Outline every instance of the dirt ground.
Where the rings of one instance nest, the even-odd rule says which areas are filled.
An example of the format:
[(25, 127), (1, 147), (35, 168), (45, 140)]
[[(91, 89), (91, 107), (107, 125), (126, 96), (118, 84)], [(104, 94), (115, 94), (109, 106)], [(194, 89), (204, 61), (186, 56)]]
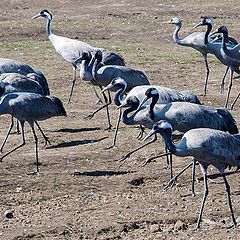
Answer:
[[(47, 9), (53, 13), (53, 31), (57, 34), (85, 41), (94, 46), (102, 47), (120, 53), (125, 59), (127, 65), (143, 70), (149, 76), (151, 83), (169, 87), (177, 90), (190, 89), (208, 106), (223, 107), (225, 95), (220, 93), (220, 81), (226, 69), (213, 56), (209, 56), (210, 72), (207, 97), (202, 97), (205, 71), (202, 55), (192, 49), (176, 45), (171, 38), (174, 26), (161, 23), (177, 16), (184, 21), (180, 36), (186, 36), (203, 15), (214, 18), (215, 27), (226, 23), (232, 36), (239, 39), (240, 1), (182, 1), (161, 1), (125, 0), (119, 1), (109, 0), (55, 1), (3, 0), (1, 4), (0, 27), (0, 40), (1, 57), (17, 59), (43, 71), (47, 78), (52, 95), (59, 97), (65, 106), (68, 116), (49, 119), (40, 123), (51, 142), (50, 146), (45, 147), (41, 137), (39, 152), (41, 161), (40, 175), (34, 176), (27, 174), (35, 169), (34, 161), (35, 157), (33, 136), (28, 125), (26, 129), (27, 145), (5, 158), (0, 165), (0, 239), (6, 240), (41, 239), (158, 239), (239, 239), (240, 229), (229, 229), (231, 222), (223, 180), (216, 177), (217, 169), (209, 167), (209, 193), (203, 215), (200, 231), (194, 230), (202, 198), (203, 185), (202, 176), (198, 165), (196, 175), (196, 197), (191, 197), (191, 169), (184, 173), (178, 180), (177, 184), (167, 191), (162, 191), (169, 178), (169, 173), (164, 158), (158, 159), (143, 167), (139, 166), (145, 158), (164, 152), (161, 138), (155, 143), (130, 157), (123, 164), (115, 161), (132, 149), (143, 143), (136, 139), (138, 128), (121, 125), (116, 148), (108, 150), (103, 149), (112, 143), (113, 131), (104, 129), (107, 125), (104, 110), (90, 120), (84, 120), (84, 116), (98, 107), (91, 86), (78, 79), (71, 104), (67, 104), (72, 71), (71, 66), (56, 53), (47, 37), (44, 19), (31, 20), (40, 10)], [(240, 214), (240, 176), (231, 168), (228, 177), (231, 188), (233, 207), (238, 223)], [(174, 157), (174, 173), (178, 172), (190, 162), (190, 158), (182, 158)], [(1, 116), (1, 125), (0, 138), (3, 140), (10, 121), (9, 116)], [(20, 135), (12, 134), (4, 151), (10, 149), (20, 141)], [(231, 102), (240, 89), (240, 85), (237, 78), (232, 86)], [(113, 125), (116, 120), (118, 111), (113, 104), (110, 108)], [(239, 102), (232, 113), (239, 124)]]

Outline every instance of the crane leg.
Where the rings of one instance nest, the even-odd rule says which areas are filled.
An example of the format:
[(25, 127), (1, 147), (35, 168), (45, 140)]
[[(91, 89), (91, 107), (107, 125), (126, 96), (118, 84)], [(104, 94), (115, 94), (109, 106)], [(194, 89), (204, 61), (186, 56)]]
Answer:
[(202, 217), (202, 215), (205, 203), (208, 193), (207, 177), (206, 174), (207, 168), (205, 167), (201, 164), (200, 165), (203, 175), (204, 183), (204, 193), (202, 201), (199, 215), (196, 226), (196, 230), (200, 228), (200, 224)]
[(206, 96), (207, 90), (208, 81), (209, 73), (209, 68), (207, 58), (207, 56), (204, 56), (206, 71), (205, 81), (204, 92), (204, 96)]
[(25, 141), (24, 130), (24, 122), (21, 121), (20, 123), (21, 127), (22, 135), (22, 143), (14, 148), (8, 152), (1, 156), (0, 157), (0, 162), (7, 156), (16, 150), (25, 145)]
[(51, 144), (47, 136), (45, 135), (37, 121), (35, 121), (35, 123), (42, 135), (45, 141), (45, 145), (44, 146), (48, 145), (47, 144), (51, 145)]
[(195, 197), (196, 196), (195, 191), (195, 172), (196, 164), (196, 160), (194, 157), (192, 160), (192, 166), (193, 164), (192, 169), (192, 196)]
[(233, 109), (233, 108), (237, 101), (240, 96), (240, 91), (237, 96), (234, 100), (230, 108), (232, 111)]
[(140, 131), (138, 135), (137, 134), (137, 139), (141, 140), (143, 136), (143, 135), (145, 132), (144, 128), (141, 124), (140, 127)]
[(73, 76), (72, 83), (70, 91), (70, 94), (68, 102), (69, 104), (71, 102), (71, 98), (73, 93), (74, 86), (76, 81), (76, 67), (73, 66)]
[(222, 174), (221, 174), (224, 180), (225, 184), (225, 189), (227, 193), (229, 207), (233, 223), (234, 227), (238, 226), (237, 225), (237, 223), (234, 216), (232, 205), (230, 193), (230, 185), (229, 185), (225, 175), (223, 172)]
[(37, 136), (35, 132), (34, 125), (34, 123), (29, 125), (31, 126), (34, 137), (35, 143), (35, 148), (36, 162), (36, 172), (33, 172), (39, 174), (39, 164), (38, 149), (38, 140)]
[(220, 89), (222, 94), (224, 91), (224, 89), (225, 79), (229, 69), (229, 66), (227, 67), (222, 80), (221, 83), (220, 87), (222, 87)]
[(14, 120), (12, 115), (11, 119), (11, 123), (8, 130), (3, 142), (0, 149), (0, 152), (2, 152), (3, 148), (4, 147), (9, 136), (14, 124)]
[(109, 101), (107, 98), (104, 92), (102, 93), (104, 97), (105, 104), (96, 110), (92, 113), (84, 117), (84, 119), (88, 120), (92, 118), (96, 113), (105, 108), (107, 108), (107, 113), (108, 121), (109, 127), (108, 125), (109, 130), (112, 126), (110, 122), (110, 119), (108, 107), (111, 103), (110, 93), (109, 96)]
[(190, 167), (193, 165), (193, 161), (190, 162), (190, 163), (177, 174), (173, 177), (172, 178), (166, 185), (163, 190), (167, 190), (169, 187), (173, 186), (175, 182), (176, 182), (178, 177), (183, 173)]
[(95, 94), (96, 98), (96, 104), (103, 103), (96, 90), (95, 86), (90, 82), (91, 85)]
[(227, 108), (230, 94), (232, 86), (233, 74), (233, 70), (231, 70), (230, 77), (230, 81), (228, 86), (228, 90), (226, 98), (224, 107)]
[(119, 113), (115, 129), (113, 141), (112, 145), (104, 149), (110, 149), (116, 147), (116, 143), (117, 135), (118, 131), (121, 118), (122, 114), (122, 108), (120, 108), (119, 111)]
[(156, 134), (155, 134), (153, 139), (146, 143), (142, 145), (131, 151), (116, 161), (123, 161), (127, 159), (129, 157), (134, 153), (150, 144), (156, 141), (157, 139), (157, 138)]

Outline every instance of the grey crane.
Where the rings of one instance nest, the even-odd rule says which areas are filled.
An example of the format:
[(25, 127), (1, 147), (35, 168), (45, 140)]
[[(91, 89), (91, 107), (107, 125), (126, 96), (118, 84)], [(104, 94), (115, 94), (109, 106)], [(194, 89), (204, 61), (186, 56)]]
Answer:
[[(159, 120), (165, 120), (171, 123), (174, 129), (184, 133), (191, 129), (203, 127), (227, 131), (232, 134), (238, 133), (236, 122), (229, 111), (225, 109), (216, 109), (208, 106), (202, 105), (186, 102), (173, 102), (163, 105), (156, 105), (159, 97), (158, 91), (154, 88), (151, 88), (146, 91), (146, 97), (142, 103), (140, 104), (138, 99), (134, 98), (129, 99), (129, 100), (125, 105), (121, 105), (121, 107), (130, 107), (124, 111), (122, 119), (125, 124), (129, 125), (133, 125), (140, 124), (146, 127), (151, 129), (154, 123)], [(152, 140), (141, 146), (131, 151), (121, 158), (120, 161), (124, 160), (130, 156), (133, 153), (144, 147), (157, 140), (156, 135)], [(142, 106), (146, 100), (151, 98), (153, 100), (149, 106)], [(130, 117), (126, 116), (131, 112), (135, 110), (138, 104), (138, 109)], [(194, 190), (193, 191), (193, 195), (195, 195)], [(148, 159), (145, 164), (150, 160)], [(194, 189), (194, 186), (191, 187)]]
[(0, 115), (5, 114), (9, 114), (18, 119), (20, 123), (22, 135), (22, 143), (6, 153), (0, 156), (0, 162), (8, 155), (21, 147), (25, 145), (24, 125), (27, 121), (31, 127), (34, 137), (35, 143), (36, 165), (36, 173), (39, 173), (39, 169), (38, 146), (38, 139), (34, 129), (34, 124), (37, 121), (41, 121), (56, 116), (66, 116), (66, 112), (62, 104), (61, 100), (56, 97), (52, 96), (44, 96), (40, 94), (23, 92), (18, 92), (14, 93), (9, 93), (3, 96), (0, 101)]
[[(211, 22), (209, 18), (205, 17), (195, 26), (195, 28), (201, 26), (207, 26), (207, 29), (205, 35), (204, 42), (207, 47), (217, 58), (221, 63), (225, 65), (229, 68), (230, 67), (231, 72), (227, 95), (225, 100), (225, 104), (224, 107), (227, 108), (229, 97), (231, 90), (232, 84), (232, 80), (233, 72), (235, 72), (238, 74), (240, 74), (239, 66), (237, 66), (233, 65), (231, 60), (224, 55), (223, 54), (222, 47), (222, 43), (217, 42), (213, 43), (208, 41), (209, 34), (212, 28), (212, 26)], [(224, 82), (222, 79), (222, 83), (221, 86), (223, 86)], [(224, 77), (225, 77), (227, 72), (226, 70)]]
[[(158, 90), (159, 96), (159, 98), (157, 103), (161, 104), (165, 104), (171, 102), (177, 101), (181, 101), (192, 102), (197, 104), (201, 104), (201, 103), (197, 96), (192, 93), (192, 92), (187, 90), (181, 91), (179, 92), (170, 88), (154, 85), (144, 85), (136, 86), (129, 91), (128, 94), (126, 91), (128, 85), (126, 81), (122, 78), (119, 77), (114, 79), (101, 91), (103, 92), (107, 90), (115, 90), (115, 94), (114, 101), (117, 106), (124, 105), (128, 100), (130, 98), (134, 96), (140, 101), (143, 101), (145, 97), (145, 93), (147, 89), (155, 87), (154, 88)], [(120, 109), (119, 114), (115, 130), (112, 147), (116, 147), (116, 139), (122, 112), (120, 107)], [(142, 136), (143, 130), (141, 126), (141, 131), (139, 135), (140, 139)], [(147, 100), (145, 104), (149, 104), (151, 100)], [(128, 95), (123, 99), (123, 95), (127, 93)]]
[[(173, 33), (173, 38), (174, 42), (180, 45), (193, 48), (201, 53), (204, 59), (205, 63), (206, 73), (205, 77), (204, 96), (206, 95), (207, 89), (208, 79), (210, 70), (209, 69), (208, 62), (207, 58), (209, 53), (212, 53), (210, 49), (206, 46), (204, 39), (205, 39), (205, 32), (194, 32), (182, 39), (179, 38), (178, 34), (181, 28), (182, 24), (182, 22), (177, 18), (173, 18), (168, 21), (164, 23), (167, 23), (176, 25), (176, 27)], [(219, 39), (213, 36), (209, 41), (214, 42), (219, 41)], [(231, 38), (231, 43), (235, 45), (237, 42), (235, 39)], [(208, 18), (208, 22), (212, 27), (212, 20)], [(228, 67), (226, 71), (227, 72), (228, 71)], [(225, 77), (227, 75), (224, 75), (224, 79)]]
[(207, 175), (207, 169), (210, 164), (217, 168), (223, 178), (225, 185), (225, 189), (227, 193), (228, 203), (230, 211), (233, 224), (236, 228), (237, 223), (235, 219), (233, 210), (232, 205), (230, 193), (230, 186), (228, 183), (224, 170), (229, 166), (235, 166), (240, 169), (240, 142), (239, 138), (235, 136), (225, 132), (219, 130), (207, 128), (202, 128), (192, 129), (186, 132), (182, 137), (179, 143), (174, 144), (172, 140), (172, 132), (174, 128), (172, 126), (169, 122), (162, 120), (155, 123), (153, 126), (152, 130), (146, 138), (146, 139), (155, 134), (158, 133), (162, 136), (169, 151), (173, 154), (180, 157), (193, 156), (199, 163), (203, 174), (204, 182), (204, 193), (198, 218), (196, 226), (196, 230), (200, 228), (200, 224), (205, 203), (208, 194)]
[(27, 76), (33, 78), (33, 80), (38, 81), (41, 85), (46, 95), (50, 95), (49, 90), (48, 84), (46, 78), (42, 72), (38, 70), (23, 62), (13, 59), (4, 58), (0, 58), (0, 74), (9, 73), (16, 73), (24, 75), (29, 75)]
[[(222, 46), (220, 50), (223, 58), (227, 61), (230, 67), (231, 71), (230, 86), (232, 86), (233, 73), (235, 69), (239, 69), (240, 63), (240, 46), (239, 44), (234, 46), (233, 48), (228, 48), (226, 43), (228, 38), (228, 31), (227, 27), (223, 25), (224, 26), (220, 26), (214, 33), (219, 33), (223, 34), (222, 42)], [(240, 94), (238, 94), (233, 103), (231, 106), (231, 108), (232, 110)], [(227, 103), (229, 98), (230, 92), (230, 88), (227, 97)]]
[[(51, 25), (52, 19), (52, 15), (47, 9), (43, 10), (32, 18), (33, 19), (35, 19), (41, 17), (45, 18), (47, 21), (46, 29), (48, 36), (49, 39), (53, 45), (56, 51), (68, 62), (72, 64), (73, 70), (73, 75), (72, 84), (70, 92), (69, 101), (70, 103), (72, 95), (76, 79), (76, 71), (79, 66), (75, 64), (75, 62), (81, 55), (84, 51), (89, 52), (91, 52), (95, 50), (99, 50), (104, 51), (104, 49), (102, 48), (93, 47), (90, 45), (84, 42), (78, 40), (65, 37), (57, 35), (53, 33), (52, 32)], [(124, 65), (124, 61), (121, 57), (117, 58), (117, 54), (115, 54), (115, 57), (108, 57), (108, 61), (106, 63), (108, 64), (113, 62), (117, 64)]]
[[(30, 73), (26, 75), (24, 75), (17, 73), (5, 73), (0, 75), (0, 97), (6, 94), (16, 92), (31, 92), (44, 95), (49, 95), (50, 92), (48, 86), (46, 79), (44, 79), (40, 77), (35, 73)], [(12, 115), (12, 120), (6, 136), (0, 148), (1, 153), (6, 142), (13, 127), (13, 117)], [(43, 132), (38, 123), (36, 121), (36, 124), (43, 136), (45, 140), (45, 144), (50, 143), (48, 139), (44, 133)], [(18, 127), (18, 122), (17, 125)]]
[[(136, 97), (132, 97), (119, 106), (122, 107), (131, 107), (124, 111), (122, 120), (125, 124), (130, 125), (136, 125), (140, 123), (148, 128), (150, 128), (157, 121), (162, 119), (169, 121), (173, 125), (174, 129), (181, 132), (185, 132), (192, 128), (205, 127), (227, 131), (233, 134), (238, 133), (236, 123), (229, 111), (222, 109), (218, 108), (216, 109), (208, 106), (202, 105), (186, 102), (173, 102), (163, 105), (156, 104), (158, 101), (159, 95), (158, 91), (154, 88), (150, 88), (145, 92), (146, 98), (140, 103)], [(130, 156), (136, 150), (133, 150), (122, 158), (123, 160)], [(148, 99), (152, 99), (151, 104), (149, 105), (143, 105)], [(129, 113), (134, 111), (138, 104), (137, 110), (129, 118), (128, 115)]]
[[(119, 77), (124, 79), (127, 83), (126, 92), (129, 92), (133, 87), (141, 85), (149, 85), (150, 83), (147, 76), (146, 76), (144, 72), (135, 69), (130, 67), (125, 66), (111, 65), (105, 65), (102, 61), (103, 56), (102, 52), (98, 50), (92, 53), (92, 58), (89, 64), (90, 67), (91, 65), (92, 77), (93, 77), (92, 84), (96, 85), (97, 86), (104, 87), (108, 85), (112, 80)], [(107, 107), (111, 104), (111, 100), (109, 90), (108, 93), (108, 98), (109, 99), (105, 98), (105, 105), (99, 108), (89, 115), (88, 118), (92, 118), (96, 113), (105, 107)], [(108, 114), (108, 119), (109, 129), (111, 126), (110, 119)], [(113, 90), (114, 92), (114, 89), (110, 89)], [(88, 71), (90, 70), (89, 68)]]
[(203, 32), (194, 32), (182, 39), (179, 38), (178, 34), (182, 26), (182, 22), (177, 18), (175, 17), (164, 23), (174, 24), (176, 27), (173, 33), (173, 38), (174, 42), (180, 45), (193, 48), (201, 53), (203, 57), (205, 62), (206, 74), (205, 78), (204, 95), (205, 97), (207, 90), (207, 86), (209, 74), (209, 69), (207, 57), (207, 54), (211, 52), (207, 49), (207, 48), (204, 43), (204, 37), (205, 33)]
[(0, 58), (0, 74), (9, 73), (15, 73), (24, 75), (28, 75), (28, 77), (30, 77), (34, 80), (40, 83), (41, 85), (42, 89), (43, 87), (44, 94), (48, 95), (50, 94), (47, 81), (46, 78), (42, 72), (38, 70), (23, 62), (13, 59), (4, 58)]

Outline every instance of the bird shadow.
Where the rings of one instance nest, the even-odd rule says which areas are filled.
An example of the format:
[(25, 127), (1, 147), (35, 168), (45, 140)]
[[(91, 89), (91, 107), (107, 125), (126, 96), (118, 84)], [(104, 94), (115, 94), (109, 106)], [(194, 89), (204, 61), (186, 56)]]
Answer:
[(96, 131), (101, 130), (101, 128), (96, 127), (94, 128), (82, 128), (78, 129), (64, 128), (56, 130), (55, 132), (71, 133), (77, 133), (81, 132)]
[(109, 137), (103, 137), (103, 138), (92, 140), (89, 139), (85, 140), (79, 140), (75, 141), (65, 142), (55, 145), (47, 147), (49, 149), (59, 148), (63, 148), (75, 146), (80, 145), (89, 144), (99, 142)]
[(97, 170), (97, 171), (84, 172), (80, 172), (76, 171), (72, 174), (75, 176), (85, 176), (94, 177), (109, 176), (113, 176), (122, 175), (126, 174), (133, 173), (133, 171), (111, 171), (105, 170), (107, 171), (101, 171)]
[[(214, 180), (212, 179), (218, 179), (216, 178), (222, 177), (220, 173), (215, 173), (217, 174), (213, 174), (207, 175), (207, 178)], [(226, 172), (225, 171), (225, 176), (226, 176), (238, 173), (239, 172), (237, 169), (236, 171)], [(203, 177), (199, 177), (198, 180), (202, 181), (203, 179)]]

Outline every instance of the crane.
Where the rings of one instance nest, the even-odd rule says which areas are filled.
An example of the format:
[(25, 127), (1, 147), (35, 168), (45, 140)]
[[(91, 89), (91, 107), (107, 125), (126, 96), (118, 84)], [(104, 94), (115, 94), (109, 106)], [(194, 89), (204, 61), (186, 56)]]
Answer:
[(236, 228), (237, 223), (235, 219), (231, 201), (230, 186), (226, 178), (225, 169), (229, 166), (235, 166), (240, 169), (240, 142), (239, 138), (235, 136), (225, 132), (219, 130), (207, 128), (202, 128), (192, 129), (186, 132), (182, 137), (179, 143), (175, 144), (172, 140), (172, 135), (173, 129), (172, 125), (168, 122), (164, 120), (160, 120), (154, 124), (152, 130), (149, 134), (145, 139), (149, 138), (149, 137), (158, 133), (162, 136), (169, 151), (173, 154), (180, 157), (192, 156), (199, 162), (203, 176), (204, 180), (204, 193), (198, 218), (196, 226), (196, 229), (199, 229), (205, 203), (208, 194), (207, 175), (207, 169), (210, 164), (217, 168), (223, 178), (225, 185), (225, 189), (227, 194), (228, 202), (229, 207), (233, 224)]
[[(130, 67), (114, 65), (105, 65), (102, 61), (103, 56), (101, 50), (100, 52), (99, 50), (92, 53), (92, 56), (91, 60), (88, 65), (88, 68), (83, 68), (88, 71), (84, 73), (86, 74), (84, 75), (88, 75), (88, 79), (92, 72), (92, 84), (101, 87), (105, 87), (114, 79), (119, 77), (124, 79), (127, 83), (127, 87), (125, 91), (129, 92), (133, 87), (141, 85), (150, 85), (148, 78), (144, 72), (135, 69)], [(96, 110), (91, 114), (87, 116), (88, 119), (92, 118), (94, 115), (102, 109), (109, 106), (111, 103), (111, 99), (109, 91), (108, 92), (108, 99), (104, 94), (105, 103), (106, 104)], [(108, 119), (109, 129), (111, 126), (110, 120), (108, 114)]]
[[(16, 92), (31, 92), (40, 94), (45, 95), (49, 95), (50, 92), (48, 86), (46, 79), (42, 79), (40, 76), (35, 73), (30, 73), (26, 75), (24, 75), (17, 73), (4, 73), (0, 75), (0, 97), (1, 97), (6, 94)], [(14, 125), (13, 116), (12, 117), (11, 123), (10, 125), (6, 136), (0, 148), (0, 152), (2, 152), (4, 146)], [(39, 129), (45, 140), (45, 144), (50, 143), (48, 139), (44, 133), (43, 132), (38, 123), (36, 121), (36, 124)], [(17, 123), (17, 130), (18, 128), (18, 121)]]
[[(64, 59), (72, 65), (73, 71), (73, 75), (71, 88), (70, 93), (69, 100), (68, 102), (72, 101), (71, 100), (72, 95), (76, 79), (76, 71), (79, 66), (75, 64), (75, 62), (81, 55), (84, 51), (89, 52), (93, 52), (91, 51), (98, 50), (105, 51), (105, 49), (103, 48), (92, 47), (92, 46), (84, 42), (78, 40), (65, 37), (57, 35), (52, 32), (51, 24), (52, 20), (52, 15), (47, 9), (41, 11), (31, 19), (35, 19), (41, 17), (45, 18), (47, 21), (46, 27), (46, 31), (48, 35), (48, 37), (55, 49), (57, 53), (61, 55)], [(116, 61), (116, 64), (121, 64), (125, 65), (123, 60), (119, 55), (119, 58), (108, 58), (108, 64), (113, 62), (111, 61)]]
[[(223, 25), (219, 27), (214, 33), (219, 33), (223, 35), (222, 40), (221, 53), (223, 57), (228, 63), (230, 67), (231, 71), (230, 86), (232, 86), (233, 73), (236, 68), (240, 69), (239, 68), (240, 64), (240, 46), (239, 44), (234, 46), (233, 48), (228, 48), (226, 43), (228, 38), (228, 30), (226, 26)], [(231, 106), (231, 108), (232, 110), (240, 94), (238, 94), (233, 103)], [(230, 88), (227, 97), (228, 100), (229, 98), (230, 92)]]
[[(216, 109), (208, 106), (202, 105), (186, 102), (172, 102), (164, 105), (160, 105), (156, 104), (158, 100), (159, 96), (157, 89), (153, 88), (149, 88), (145, 93), (146, 97), (140, 104), (139, 100), (135, 97), (135, 99), (131, 98), (125, 103), (119, 107), (128, 107), (123, 113), (122, 121), (127, 125), (133, 125), (140, 124), (150, 129), (156, 121), (163, 120), (170, 122), (174, 129), (184, 133), (191, 129), (203, 127), (227, 131), (232, 134), (237, 134), (238, 130), (236, 122), (229, 111), (225, 109)], [(131, 154), (139, 150), (157, 140), (156, 135), (152, 140), (141, 146), (131, 151), (121, 158), (120, 157), (120, 161), (122, 161), (129, 157)], [(142, 105), (150, 98), (152, 99), (151, 104), (147, 106)], [(137, 110), (129, 117), (128, 116), (129, 113), (135, 111), (133, 110)], [(150, 160), (157, 157), (152, 158), (147, 160), (145, 164)]]
[(31, 127), (34, 137), (35, 143), (36, 165), (36, 173), (39, 173), (39, 169), (38, 146), (38, 139), (35, 132), (34, 128), (34, 124), (37, 121), (41, 121), (56, 116), (66, 116), (66, 112), (62, 104), (61, 100), (56, 97), (52, 96), (44, 96), (40, 94), (23, 92), (17, 92), (13, 93), (9, 93), (3, 96), (0, 101), (0, 115), (5, 114), (10, 114), (20, 122), (21, 129), (22, 135), (22, 143), (11, 150), (0, 156), (0, 162), (7, 156), (16, 150), (25, 145), (25, 141), (24, 126), (25, 122), (28, 122)]
[[(208, 64), (208, 54), (213, 52), (206, 45), (204, 40), (205, 38), (205, 32), (196, 32), (192, 33), (185, 37), (186, 38), (180, 39), (180, 38), (178, 34), (182, 26), (182, 21), (175, 17), (164, 23), (174, 24), (176, 27), (173, 33), (173, 38), (174, 42), (180, 45), (193, 48), (201, 53), (204, 59), (206, 71), (205, 80), (204, 92), (204, 96), (205, 96), (207, 92), (207, 88), (209, 73), (210, 72)], [(220, 38), (216, 38), (215, 35), (210, 39), (211, 43), (214, 43), (220, 40), (218, 39)], [(230, 38), (232, 46), (233, 45), (237, 44), (237, 42), (234, 38)], [(213, 24), (212, 20), (209, 18), (207, 19), (209, 26)], [(223, 80), (223, 82), (225, 77), (228, 70), (228, 67), (224, 76)]]
[[(232, 83), (232, 78), (233, 72), (240, 74), (239, 66), (234, 66), (230, 60), (223, 55), (222, 48), (222, 43), (217, 42), (213, 43), (208, 41), (209, 34), (212, 28), (212, 26), (211, 19), (205, 17), (194, 27), (196, 28), (200, 26), (207, 26), (207, 29), (205, 35), (204, 42), (207, 47), (217, 58), (221, 63), (225, 65), (229, 68), (230, 67), (231, 72), (229, 85), (228, 86), (228, 90), (226, 98), (224, 107), (227, 108), (229, 97), (231, 91)], [(221, 86), (223, 86), (224, 82), (222, 79), (222, 83)], [(224, 78), (227, 72), (226, 70)]]
[[(170, 88), (154, 85), (144, 85), (136, 86), (133, 88), (127, 93), (126, 91), (128, 84), (123, 78), (118, 77), (114, 79), (101, 91), (103, 92), (107, 90), (111, 90), (116, 92), (115, 93), (114, 101), (117, 106), (124, 105), (124, 102), (127, 102), (129, 98), (133, 96), (137, 97), (140, 102), (144, 99), (146, 90), (153, 87), (158, 90), (159, 95), (158, 104), (163, 103), (161, 104), (177, 101), (183, 101), (192, 102), (197, 104), (201, 104), (201, 103), (197, 96), (192, 93), (192, 92), (187, 90), (181, 91), (179, 92)], [(121, 117), (122, 113), (121, 108), (119, 110), (119, 114), (115, 130), (112, 147), (116, 147), (116, 142), (117, 134)], [(141, 131), (139, 135), (140, 139), (142, 137), (143, 131), (142, 127), (140, 127)], [(145, 104), (149, 104), (151, 100), (147, 100)], [(124, 94), (128, 95), (123, 99)]]

